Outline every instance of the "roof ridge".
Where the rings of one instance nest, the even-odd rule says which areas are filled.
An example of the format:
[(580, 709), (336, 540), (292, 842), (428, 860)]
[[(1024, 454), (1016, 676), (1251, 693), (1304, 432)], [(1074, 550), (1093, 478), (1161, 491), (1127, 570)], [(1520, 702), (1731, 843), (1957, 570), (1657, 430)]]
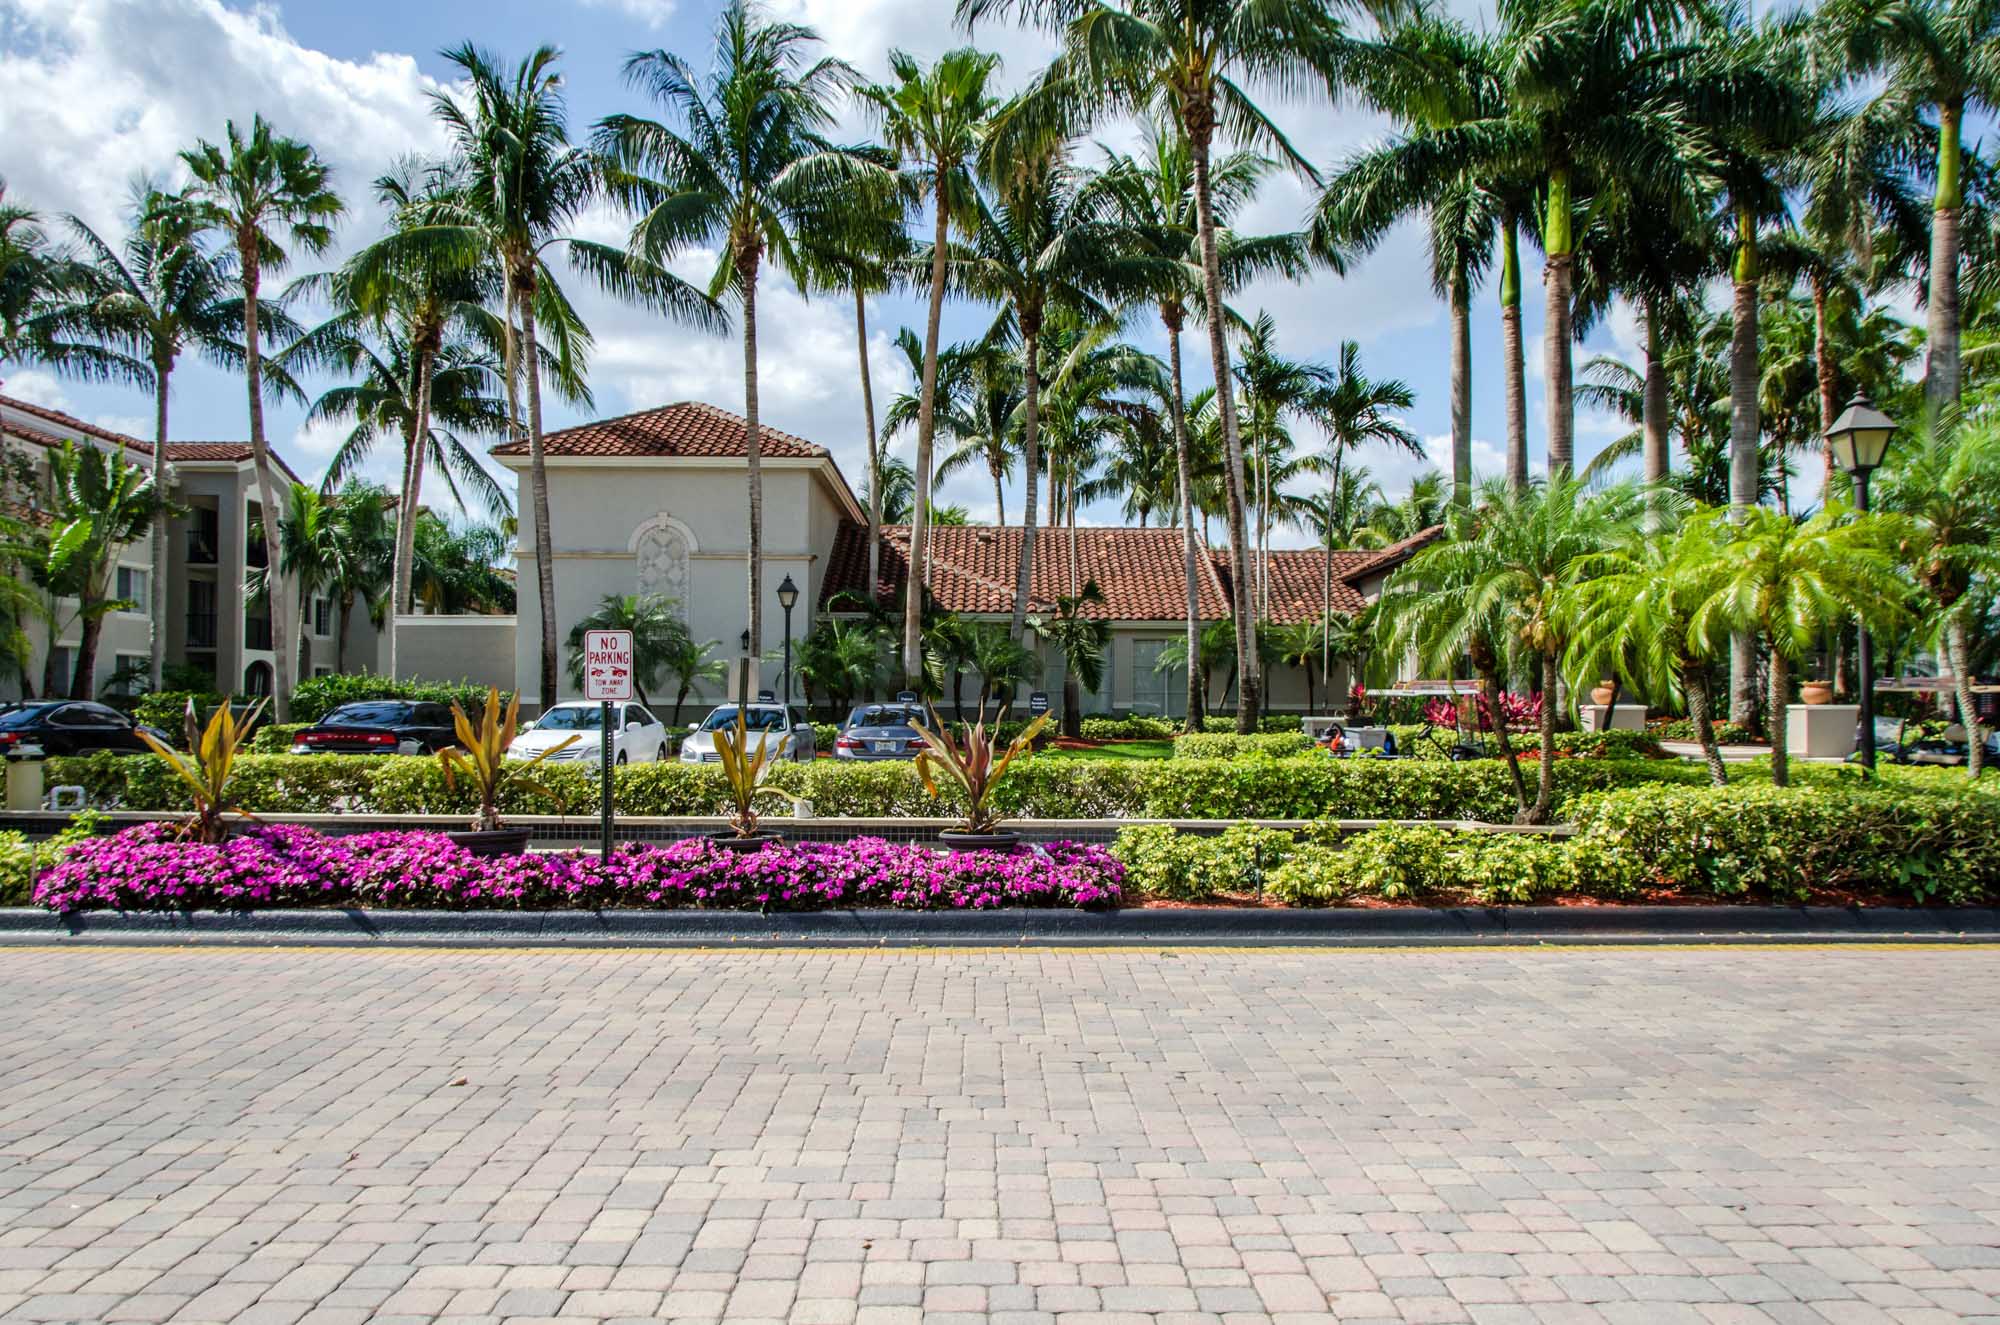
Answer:
[(47, 421), (70, 427), (103, 440), (115, 441), (125, 446), (135, 448), (146, 454), (152, 454), (152, 443), (93, 424), (65, 412), (7, 395), (0, 395), (0, 405), (16, 409)]

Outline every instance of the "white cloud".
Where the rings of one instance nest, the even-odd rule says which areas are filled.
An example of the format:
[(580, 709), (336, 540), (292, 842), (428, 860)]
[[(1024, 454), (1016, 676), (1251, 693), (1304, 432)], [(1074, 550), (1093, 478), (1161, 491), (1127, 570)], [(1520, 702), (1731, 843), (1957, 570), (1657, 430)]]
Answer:
[(61, 381), (48, 371), (36, 369), (19, 369), (6, 376), (3, 384), (6, 394), (45, 408), (69, 412), (71, 403)]
[(650, 29), (660, 29), (677, 8), (672, 0), (579, 0), (584, 7), (614, 11), (640, 22)]

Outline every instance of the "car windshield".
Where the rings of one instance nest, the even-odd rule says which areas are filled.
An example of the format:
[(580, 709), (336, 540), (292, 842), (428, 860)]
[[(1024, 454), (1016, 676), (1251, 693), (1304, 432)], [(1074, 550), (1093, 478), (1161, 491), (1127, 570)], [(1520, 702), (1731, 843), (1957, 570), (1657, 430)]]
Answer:
[(409, 721), (410, 709), (408, 705), (379, 703), (358, 703), (338, 707), (323, 720), (326, 725), (360, 725), (381, 726), (402, 724)]
[[(786, 714), (778, 709), (750, 708), (747, 712), (745, 723), (747, 730), (753, 732), (781, 732), (787, 729)], [(710, 732), (735, 727), (738, 710), (733, 706), (715, 709), (704, 721), (701, 730)]]
[(577, 731), (595, 731), (600, 729), (602, 714), (598, 705), (584, 706), (558, 706), (547, 711), (536, 722), (536, 730)]
[(17, 728), (32, 725), (51, 709), (54, 705), (30, 705), (12, 710), (0, 715), (0, 729)]
[(871, 706), (854, 710), (850, 715), (847, 726), (855, 727), (907, 726), (913, 721), (921, 721), (921, 715), (914, 709), (895, 706)]

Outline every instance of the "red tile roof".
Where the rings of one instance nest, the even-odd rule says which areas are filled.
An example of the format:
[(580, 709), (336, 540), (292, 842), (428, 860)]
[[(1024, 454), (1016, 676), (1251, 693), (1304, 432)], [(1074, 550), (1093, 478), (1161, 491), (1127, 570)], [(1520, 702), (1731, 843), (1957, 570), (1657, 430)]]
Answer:
[[(103, 428), (62, 412), (9, 396), (0, 395), (0, 404), (9, 409), (124, 448), (149, 457), (154, 449), (150, 443)], [(10, 422), (4, 425), (9, 433), (46, 445), (60, 445), (63, 438)]]
[[(1182, 619), (1185, 611), (1185, 576), (1181, 530), (1174, 528), (1090, 528), (1077, 529), (1077, 582), (1095, 580), (1107, 600), (1086, 614), (1105, 620), (1162, 621)], [(1021, 527), (947, 526), (934, 529), (928, 579), (933, 599), (946, 611), (1001, 615), (1011, 611), (1022, 532)], [(1272, 618), (1281, 623), (1318, 618), (1322, 599), (1322, 554), (1307, 549), (1271, 552)], [(1038, 530), (1028, 610), (1048, 612), (1069, 588), (1069, 547), (1067, 530)], [(866, 527), (843, 521), (820, 592), (822, 609), (839, 593), (860, 593), (866, 578)], [(1351, 614), (1365, 605), (1352, 580), (1408, 555), (1410, 549), (1333, 552), (1332, 607)], [(1211, 549), (1198, 561), (1197, 603), (1204, 620), (1229, 616), (1229, 553)], [(894, 598), (908, 578), (909, 529), (904, 526), (884, 527), (877, 597)]]
[[(554, 456), (595, 457), (670, 457), (739, 458), (748, 455), (746, 422), (740, 415), (700, 402), (685, 401), (545, 434), (544, 453)], [(828, 456), (826, 449), (765, 424), (760, 424), (760, 450), (764, 456), (778, 458), (818, 458)], [(504, 443), (491, 450), (494, 456), (526, 456), (530, 449), (525, 441)]]
[[(189, 442), (168, 442), (167, 457), (170, 462), (206, 462), (247, 463), (253, 459), (253, 448), (248, 441), (193, 441)], [(280, 469), (295, 482), (304, 482), (278, 452), (272, 449), (272, 459)]]

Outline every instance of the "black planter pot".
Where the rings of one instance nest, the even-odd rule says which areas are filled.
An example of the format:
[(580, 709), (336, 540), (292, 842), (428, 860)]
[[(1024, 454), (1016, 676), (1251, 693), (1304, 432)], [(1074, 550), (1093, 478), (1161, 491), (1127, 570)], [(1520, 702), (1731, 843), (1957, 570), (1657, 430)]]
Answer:
[(753, 853), (782, 840), (782, 835), (776, 831), (764, 830), (746, 837), (730, 832), (712, 834), (709, 840), (724, 850), (739, 853)]
[(493, 857), (526, 854), (533, 830), (526, 828), (502, 828), (493, 830), (472, 830), (446, 833), (448, 838), (474, 855), (481, 857)]
[(939, 840), (945, 847), (955, 850), (1010, 850), (1020, 843), (1020, 834), (1008, 829), (985, 834), (950, 831), (940, 831)]

